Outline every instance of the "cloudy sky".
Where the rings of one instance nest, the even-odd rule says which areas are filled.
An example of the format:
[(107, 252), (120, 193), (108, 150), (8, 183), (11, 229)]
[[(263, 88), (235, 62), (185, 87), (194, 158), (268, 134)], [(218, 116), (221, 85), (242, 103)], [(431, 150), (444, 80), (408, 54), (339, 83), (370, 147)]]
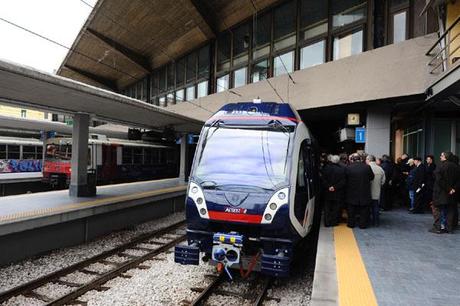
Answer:
[[(79, 0), (0, 0), (0, 17), (7, 20), (29, 29), (69, 47), (71, 46), (78, 33), (92, 9)], [(53, 72), (58, 69), (68, 50), (65, 49), (17, 28), (0, 20), (0, 37), (1, 41), (0, 54), (0, 59), (4, 59), (32, 67), (49, 72)], [(84, 0), (93, 6), (98, 0)]]

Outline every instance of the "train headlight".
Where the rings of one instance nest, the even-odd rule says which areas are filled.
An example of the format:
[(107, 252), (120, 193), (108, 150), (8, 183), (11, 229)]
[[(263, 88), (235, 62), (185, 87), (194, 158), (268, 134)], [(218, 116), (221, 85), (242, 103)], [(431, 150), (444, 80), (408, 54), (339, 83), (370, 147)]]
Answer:
[(270, 209), (275, 210), (276, 210), (277, 206), (277, 204), (276, 203), (272, 203), (269, 205)]
[(191, 188), (191, 192), (194, 194), (196, 194), (198, 191), (198, 187), (197, 186), (193, 186), (195, 187)]
[(189, 185), (190, 183), (188, 190), (188, 198), (191, 199), (196, 207), (198, 213), (201, 218), (209, 219), (208, 211), (207, 210), (206, 199), (203, 191), (199, 185), (194, 182), (190, 182)]
[(205, 208), (201, 208), (200, 210), (200, 214), (202, 215), (206, 215), (207, 214), (207, 210)]
[(286, 194), (284, 192), (280, 192), (278, 193), (278, 197), (280, 200), (284, 200), (286, 198)]
[(268, 213), (264, 215), (265, 220), (269, 221), (272, 220), (272, 215)]
[(199, 205), (203, 203), (203, 199), (204, 198), (200, 197), (196, 199), (197, 204), (199, 204)]

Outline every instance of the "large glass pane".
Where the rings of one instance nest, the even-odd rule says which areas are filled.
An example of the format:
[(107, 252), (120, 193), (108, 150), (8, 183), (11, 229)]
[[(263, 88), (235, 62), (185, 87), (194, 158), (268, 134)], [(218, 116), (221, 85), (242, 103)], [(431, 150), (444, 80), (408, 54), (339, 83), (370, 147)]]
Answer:
[(301, 39), (307, 39), (326, 33), (328, 28), (327, 21), (327, 1), (307, 0), (301, 0), (301, 19), (300, 23), (301, 31)]
[(321, 64), (325, 62), (325, 41), (323, 40), (308, 46), (304, 47), (301, 49), (300, 60), (300, 69), (304, 69), (310, 67)]
[(185, 72), (186, 62), (186, 58), (181, 58), (176, 64), (176, 86), (182, 86), (185, 82)]
[(6, 145), (0, 145), (0, 159), (6, 159)]
[(162, 67), (164, 68), (159, 69), (158, 74), (159, 72), (159, 92), (163, 92), (166, 91), (166, 67)]
[(19, 159), (20, 157), (20, 146), (18, 145), (8, 145), (8, 154), (7, 158), (10, 159)]
[(158, 77), (158, 71), (154, 71), (151, 76), (151, 97), (153, 97), (157, 96), (159, 92)]
[(267, 79), (268, 77), (268, 60), (263, 60), (253, 65), (252, 70), (252, 82), (256, 82)]
[(412, 157), (419, 156), (423, 156), (422, 147), (423, 135), (423, 129), (422, 129), (420, 124), (417, 124), (404, 130), (403, 139), (403, 149), (404, 153), (405, 153)]
[(217, 92), (221, 92), (229, 89), (229, 74), (222, 76), (217, 79)]
[(253, 36), (253, 57), (256, 58), (266, 55), (270, 52), (270, 48), (269, 44), (271, 39), (271, 15), (272, 14), (268, 13), (257, 17), (254, 23), (253, 28), (254, 31)]
[(207, 45), (199, 50), (198, 55), (198, 78), (208, 77), (209, 73), (210, 59), (209, 49), (209, 45)]
[(174, 93), (170, 93), (168, 94), (167, 94), (166, 98), (167, 104), (166, 102), (166, 106), (175, 104)]
[(401, 42), (406, 40), (406, 11), (404, 11), (397, 14), (393, 15), (393, 43), (396, 43)]
[(293, 72), (294, 68), (294, 51), (292, 51), (275, 57), (274, 60), (274, 76), (278, 76), (284, 74)]
[(230, 53), (231, 41), (231, 37), (228, 31), (226, 31), (220, 35), (217, 40), (217, 71), (221, 71), (230, 67)]
[(197, 87), (197, 97), (200, 98), (208, 95), (208, 81), (202, 81), (204, 82), (200, 82)]
[(186, 100), (191, 101), (195, 99), (195, 86), (189, 86), (191, 87), (187, 87), (186, 92)]
[(439, 157), (442, 152), (451, 151), (451, 135), (452, 125), (450, 120), (436, 120), (433, 124), (433, 152), (436, 161), (439, 161)]
[(187, 56), (187, 60), (186, 77), (187, 82), (192, 82), (196, 80), (196, 53), (192, 53)]
[(396, 8), (404, 6), (408, 6), (409, 4), (409, 0), (391, 0), (390, 3), (390, 7), (392, 8)]
[(274, 10), (274, 39), (277, 40), (295, 32), (296, 26), (296, 5), (295, 1), (289, 1)]
[(162, 96), (164, 97), (160, 97), (158, 101), (159, 102), (159, 106), (164, 107), (166, 106), (166, 97)]
[(343, 37), (335, 37), (334, 42), (333, 59), (335, 60), (343, 58), (349, 56), (361, 53), (363, 50), (363, 32), (361, 29), (360, 31), (347, 35)]
[(179, 103), (184, 101), (185, 95), (185, 90), (183, 89), (181, 89), (176, 91), (176, 103)]
[(333, 25), (334, 29), (357, 21), (365, 18), (367, 14), (367, 5), (361, 5), (367, 1), (364, 0), (332, 0)]
[(250, 28), (248, 23), (247, 23), (240, 26), (233, 31), (234, 35), (233, 36), (233, 66), (248, 62), (248, 53), (250, 38)]
[(168, 90), (174, 88), (175, 80), (175, 70), (174, 65), (175, 64), (171, 63), (167, 66), (167, 83)]
[(22, 159), (35, 159), (36, 157), (35, 146), (23, 146), (23, 154)]
[(247, 68), (245, 67), (234, 71), (234, 87), (238, 87), (243, 86), (247, 84)]

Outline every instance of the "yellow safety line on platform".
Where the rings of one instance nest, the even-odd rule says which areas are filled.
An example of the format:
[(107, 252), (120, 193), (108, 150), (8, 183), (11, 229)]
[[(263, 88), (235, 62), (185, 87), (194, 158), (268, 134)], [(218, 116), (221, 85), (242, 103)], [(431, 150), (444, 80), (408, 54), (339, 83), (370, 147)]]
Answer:
[(185, 191), (188, 186), (182, 185), (184, 186), (179, 186), (166, 188), (150, 191), (119, 196), (105, 198), (60, 206), (40, 209), (29, 211), (20, 212), (13, 214), (8, 215), (0, 216), (0, 223), (5, 222), (31, 217), (43, 216), (43, 215), (62, 212), (69, 211), (82, 208), (107, 204), (114, 204), (119, 202), (139, 199), (151, 196), (159, 195), (165, 193), (181, 191)]
[(370, 280), (360, 253), (359, 248), (353, 233), (353, 230), (344, 225), (341, 225), (334, 228), (334, 235), (337, 273), (339, 300), (339, 306), (374, 306), (378, 305), (376, 299)]

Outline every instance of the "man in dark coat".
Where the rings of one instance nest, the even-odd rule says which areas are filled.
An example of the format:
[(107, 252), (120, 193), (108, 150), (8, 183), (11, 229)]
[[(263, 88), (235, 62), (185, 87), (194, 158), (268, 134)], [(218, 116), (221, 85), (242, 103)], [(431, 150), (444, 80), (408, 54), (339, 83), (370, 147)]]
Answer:
[(434, 221), (433, 228), (429, 230), (435, 233), (452, 232), (454, 228), (455, 211), (457, 208), (456, 193), (456, 189), (459, 183), (459, 168), (452, 160), (453, 153), (449, 152), (443, 152), (440, 157), (441, 163), (435, 171), (435, 181), (433, 191), (433, 204), (432, 208)]
[(371, 186), (370, 182), (374, 179), (374, 174), (370, 166), (363, 163), (360, 156), (354, 153), (351, 157), (351, 164), (346, 169), (346, 201), (348, 209), (348, 227), (354, 228), (356, 221), (356, 214), (359, 213), (360, 217), (359, 227), (364, 228), (368, 227), (369, 213), (371, 202)]
[(326, 227), (332, 226), (336, 226), (339, 221), (339, 212), (342, 205), (343, 194), (346, 181), (345, 174), (345, 168), (339, 165), (339, 156), (335, 155), (330, 157), (330, 161), (322, 170), (322, 174), (321, 179), (324, 192), (324, 222)]
[(388, 155), (383, 155), (382, 158), (382, 162), (381, 166), (385, 173), (386, 181), (385, 179), (385, 183), (382, 187), (381, 202), (380, 207), (385, 210), (390, 210), (392, 206), (392, 189), (394, 168), (391, 159)]
[(413, 179), (410, 187), (414, 192), (414, 205), (410, 212), (413, 213), (423, 213), (424, 203), (425, 181), (425, 168), (420, 157), (415, 157), (414, 160)]
[(433, 191), (435, 179), (434, 172), (436, 168), (436, 165), (434, 161), (434, 156), (432, 155), (428, 155), (426, 156), (425, 171), (425, 180), (424, 205), (424, 209), (425, 209), (429, 208), (433, 199)]

